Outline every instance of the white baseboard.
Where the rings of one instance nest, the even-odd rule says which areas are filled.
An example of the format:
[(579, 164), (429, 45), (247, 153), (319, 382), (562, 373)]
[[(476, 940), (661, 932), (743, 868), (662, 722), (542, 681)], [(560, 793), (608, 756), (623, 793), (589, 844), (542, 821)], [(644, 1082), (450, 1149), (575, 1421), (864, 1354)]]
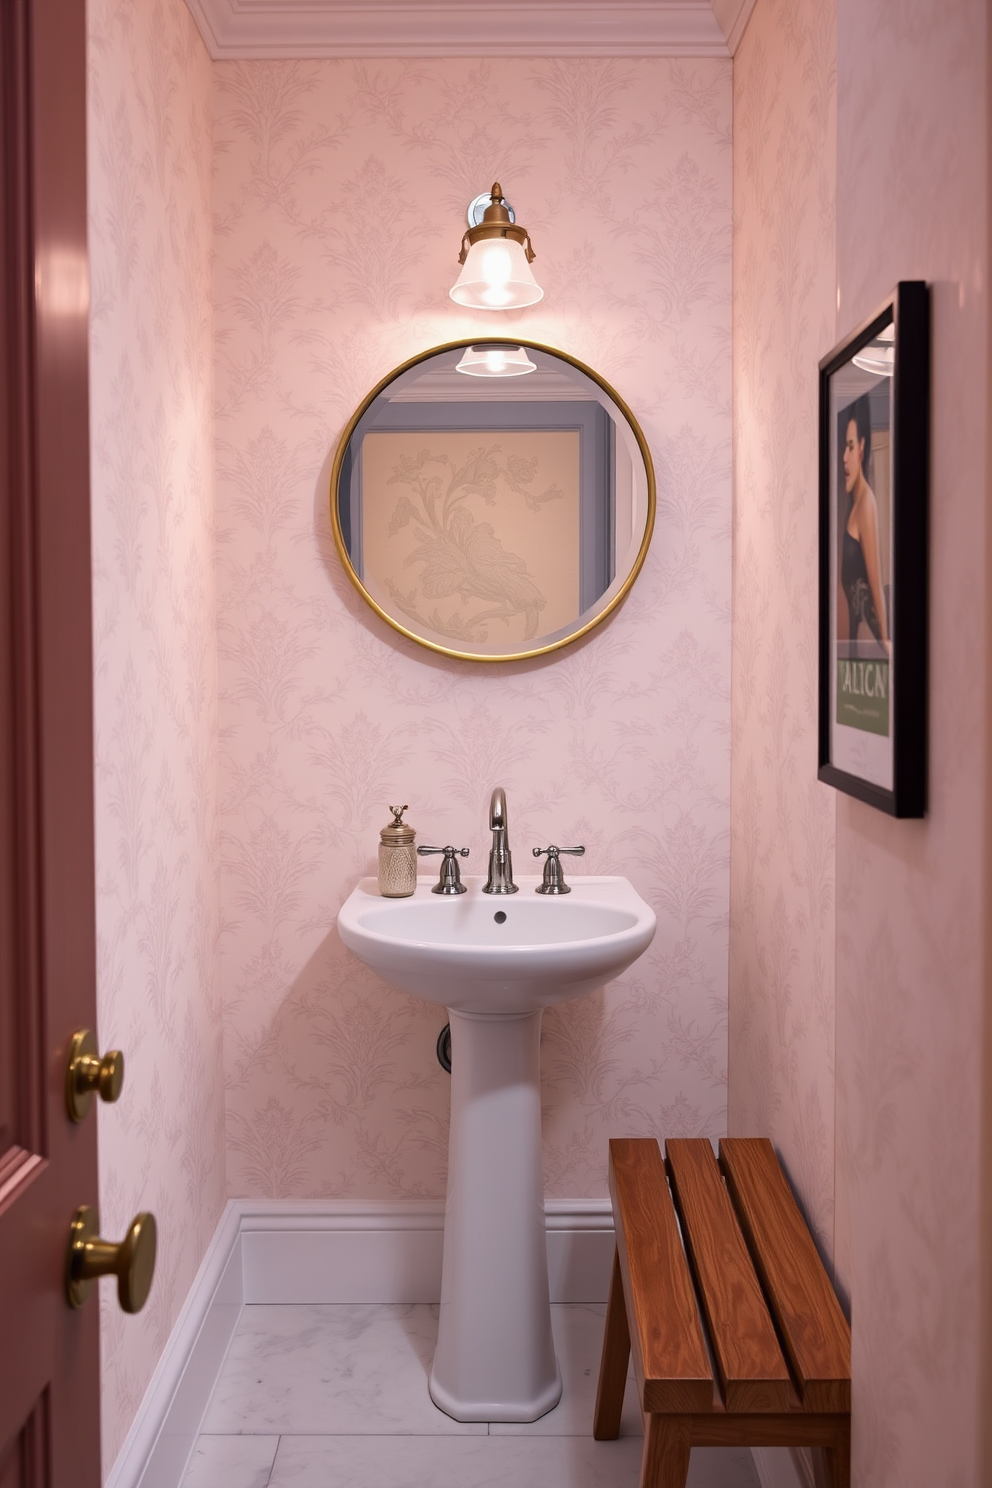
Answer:
[[(304, 1302), (432, 1303), (439, 1301), (444, 1213), (443, 1201), (311, 1202), (297, 1204), (239, 1201), (245, 1303)], [(548, 1201), (546, 1211), (550, 1289), (553, 1302), (606, 1301), (615, 1240), (609, 1200), (596, 1201)]]
[(178, 1488), (207, 1404), (243, 1307), (240, 1224), (235, 1205), (227, 1204), (120, 1453), (105, 1483), (108, 1488)]
[[(228, 1203), (105, 1488), (179, 1488), (209, 1399), (244, 1305), (260, 1303), (431, 1303), (439, 1301), (444, 1209), (443, 1201), (232, 1201)], [(551, 1302), (606, 1302), (615, 1243), (609, 1200), (550, 1201), (545, 1205)]]
[(295, 1204), (276, 1201), (239, 1201), (245, 1301), (252, 1303), (431, 1302), (439, 1298), (440, 1257), (443, 1234), (443, 1202), (406, 1201), (357, 1203), (309, 1201)]
[(783, 1447), (753, 1447), (751, 1451), (762, 1488), (815, 1488), (811, 1463), (807, 1453), (798, 1449)]

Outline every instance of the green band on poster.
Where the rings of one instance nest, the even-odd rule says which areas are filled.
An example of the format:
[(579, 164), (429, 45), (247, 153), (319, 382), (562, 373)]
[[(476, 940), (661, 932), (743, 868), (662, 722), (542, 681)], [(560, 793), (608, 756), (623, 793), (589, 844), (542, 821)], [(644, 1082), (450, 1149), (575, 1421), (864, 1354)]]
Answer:
[(836, 687), (837, 709), (836, 720), (838, 724), (887, 737), (889, 733), (890, 706), (889, 663), (887, 659), (856, 660), (838, 659)]

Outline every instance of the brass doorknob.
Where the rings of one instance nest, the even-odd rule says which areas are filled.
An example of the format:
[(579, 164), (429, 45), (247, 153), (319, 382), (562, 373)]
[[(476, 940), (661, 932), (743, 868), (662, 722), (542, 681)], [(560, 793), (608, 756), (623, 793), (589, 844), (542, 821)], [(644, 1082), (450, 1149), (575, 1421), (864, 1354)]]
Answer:
[(71, 1121), (81, 1122), (88, 1112), (95, 1093), (104, 1101), (112, 1104), (119, 1098), (124, 1081), (124, 1056), (120, 1050), (109, 1051), (102, 1059), (99, 1055), (93, 1033), (84, 1029), (76, 1033), (71, 1040), (66, 1078), (66, 1105)]
[(123, 1241), (118, 1244), (106, 1241), (98, 1236), (99, 1223), (96, 1210), (90, 1206), (82, 1206), (77, 1211), (71, 1225), (66, 1282), (67, 1299), (73, 1308), (80, 1308), (89, 1296), (94, 1280), (103, 1275), (117, 1275), (119, 1304), (126, 1313), (138, 1313), (145, 1305), (152, 1285), (156, 1255), (156, 1226), (154, 1215), (148, 1212), (141, 1213), (133, 1221)]

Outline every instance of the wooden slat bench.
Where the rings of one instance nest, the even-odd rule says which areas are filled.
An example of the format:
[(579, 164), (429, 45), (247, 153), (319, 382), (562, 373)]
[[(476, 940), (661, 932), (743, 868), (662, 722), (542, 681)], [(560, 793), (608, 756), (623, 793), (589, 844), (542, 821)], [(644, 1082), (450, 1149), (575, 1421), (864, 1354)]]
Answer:
[(665, 1163), (655, 1139), (610, 1140), (610, 1180), (617, 1244), (607, 1315), (594, 1427), (597, 1441), (618, 1437), (630, 1352), (646, 1428), (639, 1488), (684, 1488), (692, 1446), (811, 1446), (818, 1449), (817, 1476), (830, 1488), (850, 1488), (850, 1331), (770, 1142), (751, 1138), (721, 1140), (719, 1165), (708, 1139), (667, 1140)]

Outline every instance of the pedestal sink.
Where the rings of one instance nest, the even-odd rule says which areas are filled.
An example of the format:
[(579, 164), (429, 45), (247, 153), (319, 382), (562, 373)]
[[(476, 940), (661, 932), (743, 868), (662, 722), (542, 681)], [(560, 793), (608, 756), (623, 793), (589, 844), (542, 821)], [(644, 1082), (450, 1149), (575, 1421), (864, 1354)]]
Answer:
[(539, 1027), (543, 1008), (595, 990), (627, 968), (651, 944), (656, 915), (623, 877), (579, 876), (567, 897), (536, 896), (539, 877), (518, 877), (520, 893), (508, 898), (482, 894), (482, 877), (465, 877), (467, 894), (454, 898), (431, 894), (433, 879), (421, 879), (412, 898), (396, 900), (380, 897), (375, 878), (362, 879), (340, 910), (337, 926), (344, 944), (394, 987), (448, 1008), (452, 1054), (451, 1115), (438, 1345), (430, 1378), (430, 1395), (440, 1408), (459, 1421), (529, 1422), (548, 1412), (560, 1398), (561, 1382), (552, 1342), (541, 1163)]

